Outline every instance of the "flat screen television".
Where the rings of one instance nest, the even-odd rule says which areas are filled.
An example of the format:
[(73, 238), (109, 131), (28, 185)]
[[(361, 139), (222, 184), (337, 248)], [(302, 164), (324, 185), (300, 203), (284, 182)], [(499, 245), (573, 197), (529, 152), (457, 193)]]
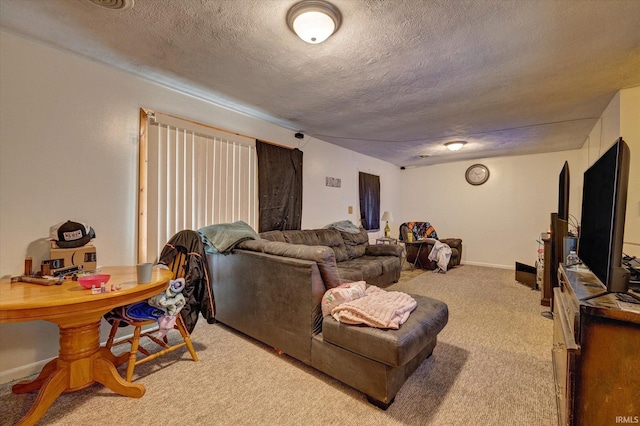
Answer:
[(622, 266), (624, 228), (630, 164), (630, 152), (629, 148), (622, 138), (618, 138), (614, 144), (590, 167), (584, 173), (581, 225), (578, 246), (578, 256), (582, 261), (606, 287), (607, 292), (616, 293), (628, 292), (629, 282), (629, 271)]
[(559, 178), (558, 206), (558, 218), (565, 221), (569, 221), (569, 200), (570, 180), (569, 165), (566, 160), (560, 173)]
[[(565, 262), (564, 255), (564, 238), (568, 236), (569, 200), (570, 178), (568, 162), (566, 160), (559, 174), (558, 209), (557, 213), (552, 213), (550, 226), (551, 236), (551, 270), (556, 271), (561, 263)], [(551, 274), (551, 279), (550, 281), (552, 289), (558, 286), (558, 279), (556, 274)], [(550, 294), (551, 298), (550, 302), (553, 307), (553, 290)]]

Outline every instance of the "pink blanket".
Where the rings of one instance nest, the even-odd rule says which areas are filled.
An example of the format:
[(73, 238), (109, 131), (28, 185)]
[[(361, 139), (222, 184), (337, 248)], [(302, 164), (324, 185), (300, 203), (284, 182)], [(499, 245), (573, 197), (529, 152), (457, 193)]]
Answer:
[(365, 296), (351, 301), (340, 304), (331, 311), (332, 316), (339, 321), (348, 324), (364, 324), (372, 327), (383, 328), (398, 329), (408, 318), (410, 314), (417, 306), (417, 302), (411, 297), (405, 293), (394, 291), (386, 291), (374, 286), (369, 286), (366, 291)]

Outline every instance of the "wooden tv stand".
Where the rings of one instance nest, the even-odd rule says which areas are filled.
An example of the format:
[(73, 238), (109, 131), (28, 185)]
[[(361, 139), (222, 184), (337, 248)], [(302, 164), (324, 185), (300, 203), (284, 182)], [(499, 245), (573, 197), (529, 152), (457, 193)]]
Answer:
[(595, 276), (586, 268), (570, 270), (561, 264), (558, 270), (559, 286), (554, 289), (554, 330), (552, 354), (560, 425), (598, 425), (628, 423), (638, 423), (640, 416), (640, 313), (621, 309), (614, 294), (609, 294), (588, 300), (583, 299), (605, 292), (605, 288)]

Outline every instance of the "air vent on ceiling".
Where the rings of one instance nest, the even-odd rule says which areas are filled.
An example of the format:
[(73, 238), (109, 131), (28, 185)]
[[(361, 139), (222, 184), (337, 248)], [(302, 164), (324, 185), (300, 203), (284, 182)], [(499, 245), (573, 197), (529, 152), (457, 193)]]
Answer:
[(87, 0), (96, 5), (107, 9), (116, 10), (124, 10), (132, 8), (134, 5), (134, 0)]

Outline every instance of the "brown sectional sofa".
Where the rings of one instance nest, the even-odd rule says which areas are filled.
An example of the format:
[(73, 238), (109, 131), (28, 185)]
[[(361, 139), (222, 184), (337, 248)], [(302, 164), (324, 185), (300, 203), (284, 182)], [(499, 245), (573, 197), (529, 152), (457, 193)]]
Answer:
[(367, 232), (361, 227), (359, 233), (352, 233), (330, 229), (302, 230), (272, 231), (261, 233), (261, 238), (265, 240), (283, 242), (293, 244), (311, 246), (325, 246), (330, 248), (334, 254), (340, 282), (360, 281), (364, 279), (368, 284), (385, 287), (399, 280), (401, 269), (402, 247), (395, 245), (369, 245)]
[(399, 279), (402, 247), (388, 245), (370, 246), (365, 232), (348, 235), (336, 230), (273, 231), (261, 234), (262, 239), (241, 242), (230, 254), (208, 254), (207, 258), (212, 277), (216, 311), (216, 320), (287, 354), (321, 371), (366, 394), (370, 402), (384, 409), (390, 405), (405, 381), (432, 352), (437, 343), (437, 335), (448, 322), (448, 307), (443, 302), (423, 296), (411, 295), (419, 304), (399, 330), (389, 330), (341, 324), (330, 316), (322, 317), (321, 301), (326, 290), (347, 281), (360, 280), (382, 287), (388, 286)]

